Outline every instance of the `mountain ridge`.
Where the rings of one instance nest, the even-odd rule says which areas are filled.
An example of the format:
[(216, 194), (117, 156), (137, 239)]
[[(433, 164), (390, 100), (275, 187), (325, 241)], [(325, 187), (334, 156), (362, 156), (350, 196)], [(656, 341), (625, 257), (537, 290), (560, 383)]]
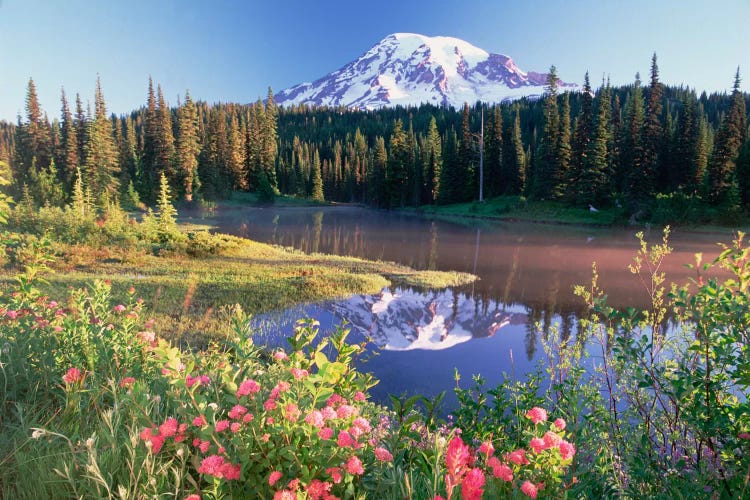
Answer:
[[(546, 73), (522, 71), (509, 56), (488, 52), (458, 38), (445, 36), (429, 36), (413, 33), (394, 33), (385, 37), (357, 59), (314, 81), (302, 83), (283, 90), (275, 95), (276, 102), (281, 105), (304, 104), (322, 106), (341, 106), (360, 109), (376, 109), (389, 106), (417, 106), (424, 103), (458, 108), (465, 102), (499, 103), (524, 97), (539, 97), (544, 93), (547, 77)], [(561, 87), (578, 88), (578, 85), (559, 81)]]

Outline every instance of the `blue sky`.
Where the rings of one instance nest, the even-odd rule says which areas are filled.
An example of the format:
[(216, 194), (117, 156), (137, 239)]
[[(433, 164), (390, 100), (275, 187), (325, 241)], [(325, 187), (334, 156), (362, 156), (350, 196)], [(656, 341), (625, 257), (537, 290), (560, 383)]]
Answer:
[(658, 55), (662, 81), (710, 91), (729, 90), (737, 65), (746, 76), (743, 90), (750, 90), (750, 0), (703, 1), (677, 0), (548, 0), (429, 1), (355, 0), (195, 1), (187, 0), (0, 0), (0, 119), (12, 120), (23, 111), (26, 85), (30, 76), (35, 79), (44, 111), (59, 117), (60, 86), (72, 97), (78, 90), (85, 100), (92, 100), (95, 78), (99, 74), (110, 111), (122, 114), (145, 103), (148, 75), (161, 84), (171, 105), (189, 88), (194, 97), (212, 102), (221, 101), (251, 102), (266, 94), (269, 84), (275, 91), (317, 78), (348, 63), (391, 32), (408, 32), (459, 37), (490, 52), (509, 54), (523, 70), (545, 71), (554, 63), (562, 80), (580, 82), (588, 69), (595, 84), (607, 73), (614, 84), (631, 83), (636, 70), (646, 79), (652, 52)]

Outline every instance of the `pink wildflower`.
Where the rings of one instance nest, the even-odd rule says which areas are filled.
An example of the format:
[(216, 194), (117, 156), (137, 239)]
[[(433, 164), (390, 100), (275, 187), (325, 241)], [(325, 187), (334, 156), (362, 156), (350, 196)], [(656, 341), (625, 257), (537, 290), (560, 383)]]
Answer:
[(276, 351), (273, 355), (274, 359), (281, 361), (288, 359), (288, 358), (287, 354), (283, 351)]
[(224, 458), (218, 455), (212, 455), (203, 459), (198, 470), (199, 473), (229, 480), (235, 480), (240, 478), (240, 466), (231, 464), (230, 462), (226, 462)]
[(283, 475), (281, 472), (277, 471), (273, 471), (270, 475), (268, 481), (269, 486), (273, 486)]
[(527, 480), (522, 485), (520, 489), (524, 494), (533, 499), (537, 499), (538, 491), (537, 486)]
[(230, 423), (229, 421), (225, 419), (226, 420), (221, 420), (217, 422), (216, 421), (215, 428), (216, 432), (222, 432), (229, 428), (230, 427)]
[(5, 312), (6, 316), (12, 320), (13, 320), (17, 319), (18, 315), (18, 312), (14, 310), (9, 310)]
[(324, 419), (322, 413), (319, 411), (315, 410), (309, 414), (305, 418), (305, 422), (308, 424), (321, 429), (324, 425)]
[(295, 492), (287, 490), (282, 490), (275, 492), (273, 499), (274, 500), (297, 500), (298, 498)]
[(566, 427), (566, 422), (565, 420), (561, 418), (557, 418), (554, 422), (555, 427), (560, 431), (565, 429)]
[(239, 397), (257, 393), (260, 391), (260, 386), (254, 379), (249, 379), (242, 382), (239, 387), (237, 393), (237, 397)]
[(345, 467), (348, 472), (353, 475), (360, 475), (364, 473), (363, 464), (357, 456), (352, 456), (346, 463)]
[(230, 431), (233, 433), (238, 433), (241, 428), (241, 424), (238, 422), (233, 422), (230, 426)]
[(507, 455), (506, 459), (518, 465), (525, 465), (530, 463), (526, 457), (524, 449), (517, 449)]
[(346, 404), (346, 400), (341, 396), (338, 394), (332, 394), (327, 401), (327, 406), (330, 406), (335, 408), (339, 405), (344, 404)]
[(342, 448), (357, 448), (357, 443), (348, 431), (340, 431), (338, 435), (337, 441), (337, 445)]
[(472, 465), (472, 458), (469, 448), (459, 436), (454, 436), (448, 446), (446, 453), (446, 463), (448, 474), (455, 478), (461, 475), (469, 465)]
[(81, 371), (78, 368), (72, 367), (65, 374), (62, 378), (64, 382), (68, 384), (72, 384), (81, 381), (83, 378)]
[(201, 427), (207, 425), (207, 422), (204, 416), (200, 415), (198, 416), (197, 416), (193, 419), (192, 424), (197, 427)]
[(299, 418), (301, 412), (300, 411), (297, 405), (293, 403), (286, 404), (284, 415), (288, 422), (296, 422)]
[(184, 498), (184, 500), (201, 500), (201, 496), (197, 494), (192, 494)]
[(292, 375), (298, 380), (306, 377), (310, 374), (309, 373), (306, 369), (292, 368), (291, 371)]
[(115, 312), (120, 313), (124, 312), (126, 309), (125, 305), (119, 304), (115, 306), (114, 305), (113, 309)]
[(357, 391), (359, 392), (356, 392), (353, 399), (358, 402), (362, 402), (366, 401), (367, 397), (366, 396), (362, 391)]
[(542, 408), (538, 407), (534, 407), (527, 412), (526, 417), (530, 419), (535, 425), (542, 422), (546, 422), (548, 416), (546, 410)]
[(337, 417), (341, 419), (345, 419), (358, 414), (358, 410), (356, 407), (344, 404), (340, 406), (337, 410)]
[(134, 377), (125, 377), (121, 381), (120, 380), (119, 387), (124, 388), (128, 388), (132, 386), (135, 382), (136, 381)]
[(164, 423), (159, 426), (159, 433), (165, 437), (173, 437), (177, 433), (178, 427), (178, 421), (174, 418), (170, 416)]
[(245, 414), (242, 419), (243, 423), (247, 423), (252, 422), (254, 418), (253, 414), (247, 413), (249, 414)]
[(377, 447), (374, 451), (375, 456), (377, 460), (384, 462), (392, 462), (393, 458), (392, 454), (386, 449), (381, 447)]
[(334, 483), (337, 484), (341, 482), (342, 478), (341, 469), (337, 467), (326, 468), (326, 473), (330, 475)]
[(230, 418), (235, 420), (240, 418), (248, 412), (247, 408), (241, 405), (237, 404), (237, 405), (233, 406), (228, 415)]
[(742, 432), (738, 434), (738, 437), (741, 439), (750, 439), (750, 433), (746, 432)]
[(328, 427), (323, 427), (318, 433), (318, 437), (323, 440), (328, 440), (332, 438), (334, 433), (333, 429), (332, 429)]
[(563, 441), (559, 443), (558, 447), (562, 457), (565, 460), (571, 459), (575, 454), (576, 450), (573, 444), (566, 441)]
[(353, 422), (353, 426), (358, 429), (362, 432), (365, 433), (369, 433), (371, 430), (371, 426), (368, 420), (362, 417), (357, 417)]
[(337, 414), (335, 410), (331, 406), (327, 406), (321, 409), (321, 413), (324, 419), (327, 420), (331, 420), (337, 418)]
[(159, 452), (163, 445), (165, 440), (165, 436), (158, 434), (153, 433), (158, 430), (154, 427), (155, 428), (147, 428), (142, 431), (140, 436), (141, 440), (145, 441), (151, 444), (151, 452), (155, 454)]
[(205, 453), (209, 450), (210, 446), (210, 442), (206, 440), (203, 440), (198, 447), (201, 452), (204, 453)]
[(277, 406), (274, 400), (272, 399), (268, 399), (268, 400), (264, 402), (264, 408), (266, 411), (270, 411), (275, 410)]
[(495, 450), (493, 445), (491, 441), (484, 441), (480, 446), (478, 449), (478, 452), (483, 454), (487, 457), (489, 457), (493, 454)]
[(481, 500), (483, 493), (483, 489), (485, 482), (485, 476), (481, 469), (477, 468), (472, 468), (466, 475), (464, 479), (463, 479), (461, 491), (463, 500)]
[(545, 443), (544, 439), (536, 437), (533, 437), (530, 442), (530, 446), (534, 452), (534, 453), (538, 454), (545, 450), (547, 447)]
[(513, 474), (512, 470), (508, 465), (504, 464), (499, 464), (493, 468), (493, 475), (498, 478), (504, 481), (509, 482), (513, 482)]
[(332, 484), (327, 482), (323, 482), (317, 479), (313, 479), (306, 487), (305, 492), (310, 500), (323, 500), (328, 494), (332, 488)]
[(553, 432), (547, 431), (543, 437), (546, 448), (553, 448), (558, 446), (563, 440), (559, 435)]

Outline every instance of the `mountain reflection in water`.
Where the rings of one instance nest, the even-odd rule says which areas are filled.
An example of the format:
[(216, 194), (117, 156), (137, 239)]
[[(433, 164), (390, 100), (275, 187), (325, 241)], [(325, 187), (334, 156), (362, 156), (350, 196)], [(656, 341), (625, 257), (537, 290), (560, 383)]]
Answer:
[(502, 328), (509, 325), (525, 325), (529, 318), (522, 306), (508, 308), (496, 302), (484, 311), (479, 311), (477, 302), (472, 297), (449, 290), (425, 292), (421, 293), (412, 289), (399, 288), (393, 291), (385, 289), (378, 295), (357, 295), (345, 300), (330, 303), (332, 310), (360, 332), (370, 338), (377, 345), (384, 350), (403, 351), (416, 349), (435, 350), (446, 349), (474, 338), (492, 337)]

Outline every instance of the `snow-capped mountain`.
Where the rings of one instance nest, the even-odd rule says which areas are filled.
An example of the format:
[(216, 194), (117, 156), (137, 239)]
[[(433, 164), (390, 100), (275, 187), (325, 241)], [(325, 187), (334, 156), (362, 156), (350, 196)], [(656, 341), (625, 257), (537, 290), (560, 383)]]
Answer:
[(494, 302), (486, 311), (478, 307), (474, 299), (461, 293), (457, 294), (451, 290), (424, 292), (408, 289), (384, 290), (378, 295), (356, 295), (344, 300), (331, 303), (330, 308), (351, 326), (373, 340), (375, 344), (384, 349), (401, 351), (417, 349), (430, 350), (443, 350), (475, 338), (491, 337), (507, 325), (523, 325), (529, 320), (526, 310), (521, 306), (504, 307)]
[[(414, 106), (424, 103), (460, 108), (466, 102), (472, 104), (478, 101), (496, 103), (526, 97), (537, 97), (543, 94), (547, 76), (545, 73), (523, 72), (510, 57), (485, 51), (457, 38), (440, 36), (432, 37), (408, 33), (395, 33), (385, 38), (356, 60), (333, 72), (311, 83), (303, 83), (279, 92), (275, 97), (276, 103), (284, 105), (301, 104), (335, 106), (364, 109), (372, 109), (395, 105)], [(560, 82), (563, 87), (577, 87), (577, 85)]]

